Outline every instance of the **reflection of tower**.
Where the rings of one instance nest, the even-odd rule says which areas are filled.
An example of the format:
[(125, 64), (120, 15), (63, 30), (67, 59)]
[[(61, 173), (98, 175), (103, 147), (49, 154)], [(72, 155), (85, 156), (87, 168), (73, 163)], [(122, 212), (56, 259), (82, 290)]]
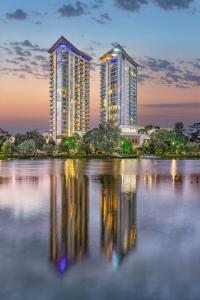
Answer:
[(88, 180), (86, 176), (69, 176), (64, 175), (60, 176), (51, 176), (50, 217), (50, 260), (54, 262), (58, 267), (59, 271), (62, 273), (66, 271), (70, 266), (85, 255), (88, 249)]
[(117, 268), (122, 259), (126, 256), (131, 249), (135, 247), (136, 243), (136, 176), (132, 175), (116, 176), (106, 176), (102, 176), (101, 181), (102, 186), (101, 195), (101, 218), (102, 222), (101, 235), (101, 245), (102, 255), (108, 259), (112, 259), (115, 268)]

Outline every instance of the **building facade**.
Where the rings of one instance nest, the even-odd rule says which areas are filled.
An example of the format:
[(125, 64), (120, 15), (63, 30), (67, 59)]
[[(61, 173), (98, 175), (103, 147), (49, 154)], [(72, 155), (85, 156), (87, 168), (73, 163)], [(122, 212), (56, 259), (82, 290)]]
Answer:
[(134, 59), (129, 56), (123, 48), (119, 44), (110, 51), (104, 55), (100, 58), (101, 62), (100, 71), (100, 118), (101, 122), (110, 122), (117, 126), (132, 126), (136, 125), (137, 119), (137, 64)]
[(50, 134), (55, 141), (61, 140), (63, 136), (70, 136), (76, 133), (85, 133), (89, 128), (89, 99), (90, 77), (90, 64), (91, 58), (86, 54), (80, 51), (69, 42), (65, 37), (61, 37), (49, 50), (50, 58), (49, 94), (50, 100)]

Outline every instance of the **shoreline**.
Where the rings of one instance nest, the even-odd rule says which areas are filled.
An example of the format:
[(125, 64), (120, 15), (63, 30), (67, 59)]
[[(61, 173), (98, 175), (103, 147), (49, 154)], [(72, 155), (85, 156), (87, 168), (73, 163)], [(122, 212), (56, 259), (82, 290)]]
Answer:
[(20, 159), (34, 160), (65, 159), (117, 159), (138, 159), (159, 160), (174, 160), (172, 159), (179, 160), (200, 160), (200, 154), (182, 155), (164, 155), (160, 156), (156, 155), (136, 155), (132, 154), (122, 155), (105, 155), (107, 154), (101, 155), (99, 154), (95, 155), (94, 154), (88, 155), (70, 155), (66, 154), (52, 155), (51, 156), (45, 155), (10, 155), (0, 154), (0, 161), (7, 160), (22, 160)]

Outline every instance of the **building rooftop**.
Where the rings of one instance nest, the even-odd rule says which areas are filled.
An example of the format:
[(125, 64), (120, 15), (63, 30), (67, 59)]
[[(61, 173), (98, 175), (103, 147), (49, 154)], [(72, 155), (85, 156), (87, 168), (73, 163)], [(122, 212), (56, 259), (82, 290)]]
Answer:
[(70, 51), (75, 53), (76, 54), (89, 61), (93, 60), (92, 59), (90, 56), (83, 52), (79, 50), (72, 44), (63, 36), (61, 36), (53, 45), (48, 51), (48, 53), (53, 53), (57, 48), (62, 47), (68, 49)]
[(131, 63), (136, 66), (138, 66), (138, 65), (134, 59), (130, 56), (128, 54), (120, 44), (117, 44), (117, 45), (105, 54), (104, 55), (100, 57), (100, 61), (101, 59), (104, 63), (105, 62), (116, 57), (119, 53), (122, 53), (130, 62)]

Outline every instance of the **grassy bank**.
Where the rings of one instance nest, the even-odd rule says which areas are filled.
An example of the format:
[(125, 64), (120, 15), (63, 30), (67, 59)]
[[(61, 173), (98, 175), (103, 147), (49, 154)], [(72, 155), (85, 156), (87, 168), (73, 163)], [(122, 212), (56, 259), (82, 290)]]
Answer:
[(86, 155), (82, 154), (76, 154), (72, 155), (66, 154), (60, 154), (48, 156), (46, 155), (27, 155), (29, 154), (22, 155), (16, 154), (10, 155), (0, 154), (0, 160), (13, 159), (36, 159), (34, 160), (41, 159), (103, 159), (122, 158), (131, 158), (135, 159), (139, 157), (138, 155), (130, 154), (122, 155), (116, 154), (112, 155), (106, 154), (90, 154)]
[[(23, 154), (25, 155), (18, 154), (8, 155), (1, 153), (0, 154), (0, 160), (29, 159), (33, 160), (42, 159), (110, 159), (114, 158), (125, 159), (135, 159), (140, 158), (140, 155), (132, 154), (117, 154), (117, 153), (112, 155), (106, 154), (77, 154), (71, 155), (63, 153), (64, 154), (50, 155), (51, 156), (45, 155), (41, 155)], [(194, 159), (199, 160), (200, 158), (200, 154), (177, 155), (173, 154), (163, 154), (158, 157), (158, 159), (166, 160), (170, 160), (174, 159), (179, 160), (183, 160)], [(151, 156), (153, 160), (154, 159), (153, 155), (148, 155), (143, 155), (142, 159), (143, 158), (151, 159)]]

